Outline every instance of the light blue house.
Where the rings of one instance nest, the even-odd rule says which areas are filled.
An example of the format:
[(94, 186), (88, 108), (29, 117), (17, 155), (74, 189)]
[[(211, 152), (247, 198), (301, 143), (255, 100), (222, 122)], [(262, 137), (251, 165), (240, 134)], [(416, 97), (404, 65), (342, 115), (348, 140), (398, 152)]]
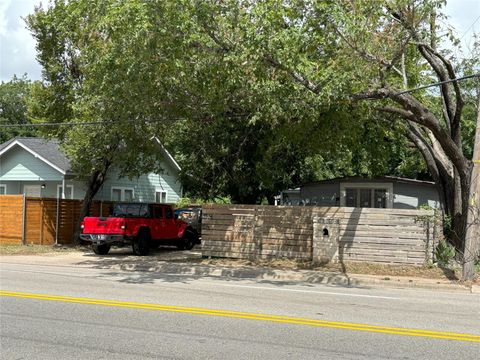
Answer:
[[(60, 149), (57, 141), (35, 138), (18, 137), (10, 140), (0, 145), (0, 195), (24, 194), (30, 197), (39, 197), (77, 199), (83, 199), (86, 191), (86, 184), (77, 180), (71, 170), (70, 161)], [(162, 161), (160, 165), (163, 170), (162, 174), (150, 173), (131, 179), (118, 177), (118, 172), (113, 168), (107, 176), (107, 179), (95, 197), (96, 200), (113, 201), (126, 201), (176, 203), (182, 195), (182, 186), (179, 180), (180, 167), (157, 138), (150, 140), (157, 142)]]

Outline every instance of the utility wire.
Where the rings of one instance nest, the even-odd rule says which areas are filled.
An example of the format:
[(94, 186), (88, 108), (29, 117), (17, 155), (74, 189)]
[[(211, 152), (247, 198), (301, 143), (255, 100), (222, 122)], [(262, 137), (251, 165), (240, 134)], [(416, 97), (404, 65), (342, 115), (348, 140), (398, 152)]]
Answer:
[(480, 18), (480, 14), (469, 27), (464, 33), (461, 37), (460, 40), (460, 42), (473, 27)]
[[(10, 124), (0, 125), (0, 129), (3, 128), (31, 127), (63, 126), (84, 126), (105, 125), (114, 124), (116, 121), (97, 121), (93, 122), (76, 122), (54, 123), (21, 124)], [(437, 86), (448, 83), (465, 80), (473, 78), (480, 78), (480, 73), (470, 75), (459, 78), (447, 80), (423, 86), (399, 92), (394, 95), (400, 95), (410, 93), (421, 90)], [(122, 122), (133, 122), (154, 123), (166, 121), (172, 121), (185, 120), (185, 118), (171, 118), (167, 119), (146, 119), (140, 120), (138, 119), (122, 120)], [(244, 118), (248, 115), (244, 114), (240, 114), (238, 115), (228, 115), (229, 117), (238, 118)]]
[[(60, 126), (83, 126), (104, 125), (115, 124), (117, 121), (93, 121), (91, 122), (70, 122), (48, 123), (43, 123), (21, 124), (12, 124), (0, 125), (0, 128), (27, 127), (37, 127)], [(122, 122), (134, 122), (153, 123), (157, 122), (166, 121), (166, 119), (144, 120), (132, 119), (127, 120), (122, 120)], [(180, 118), (178, 119), (167, 119), (173, 121), (177, 120), (181, 120)]]
[(414, 92), (416, 91), (425, 89), (437, 86), (448, 83), (474, 78), (480, 78), (480, 73), (476, 74), (466, 76), (459, 78), (447, 80), (428, 85), (423, 86), (412, 89), (407, 90), (396, 93), (395, 95), (400, 95)]
[[(36, 123), (14, 124), (0, 124), (0, 129), (3, 128), (31, 127), (35, 128), (36, 127), (61, 126), (84, 126), (105, 125), (109, 125), (117, 123), (123, 123), (127, 122), (138, 123), (149, 123), (172, 122), (181, 120), (185, 120), (187, 118), (169, 118), (167, 119), (127, 119), (119, 121), (114, 121), (110, 120), (106, 121), (77, 122), (70, 122)], [(236, 115), (228, 115), (229, 118), (244, 118), (248, 115), (242, 114)]]

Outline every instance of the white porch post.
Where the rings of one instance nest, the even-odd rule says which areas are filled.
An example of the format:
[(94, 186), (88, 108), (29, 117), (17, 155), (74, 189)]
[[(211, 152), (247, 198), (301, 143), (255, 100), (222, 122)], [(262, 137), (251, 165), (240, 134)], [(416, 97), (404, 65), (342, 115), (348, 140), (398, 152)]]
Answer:
[(62, 181), (62, 191), (61, 198), (63, 199), (67, 198), (65, 196), (65, 186), (66, 188), (65, 176), (63, 176)]

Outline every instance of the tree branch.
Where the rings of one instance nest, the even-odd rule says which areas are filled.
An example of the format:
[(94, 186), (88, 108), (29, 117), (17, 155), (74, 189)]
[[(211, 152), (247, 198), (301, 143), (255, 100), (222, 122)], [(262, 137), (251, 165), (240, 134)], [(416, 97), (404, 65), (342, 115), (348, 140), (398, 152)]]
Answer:
[(288, 68), (282, 64), (271, 55), (267, 54), (264, 57), (265, 62), (273, 67), (281, 70), (287, 73), (296, 81), (315, 94), (320, 94), (320, 86), (307, 79), (304, 75), (299, 72)]

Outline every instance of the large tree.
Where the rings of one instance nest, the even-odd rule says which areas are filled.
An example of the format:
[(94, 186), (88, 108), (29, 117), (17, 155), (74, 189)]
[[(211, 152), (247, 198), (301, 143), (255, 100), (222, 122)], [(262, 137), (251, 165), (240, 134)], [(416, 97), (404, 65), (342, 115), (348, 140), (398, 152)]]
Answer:
[[(464, 117), (465, 94), (460, 81), (456, 80), (465, 74), (448, 49), (442, 49), (448, 28), (440, 24), (445, 20), (441, 10), (445, 2), (441, 0), (329, 1), (297, 1), (272, 0), (260, 2), (251, 1), (197, 2), (197, 22), (210, 37), (212, 46), (239, 59), (257, 69), (262, 66), (268, 71), (275, 70), (274, 75), (285, 74), (304, 91), (306, 97), (314, 97), (322, 104), (343, 103), (356, 103), (363, 108), (383, 113), (383, 121), (400, 121), (404, 130), (398, 136), (406, 135), (421, 153), (438, 188), (447, 213), (452, 219), (452, 240), (464, 254), (464, 278), (470, 278), (474, 275), (469, 270), (475, 259), (479, 238), (467, 238), (467, 228), (478, 228), (479, 224), (471, 221), (467, 225), (471, 192), (476, 183), (471, 176), (473, 165), (471, 158), (465, 155), (462, 128)], [(403, 90), (438, 81), (441, 85), (432, 90), (409, 92)], [(367, 104), (358, 102), (365, 100), (376, 100)], [(478, 57), (477, 62), (472, 68), (478, 71)]]
[(36, 122), (55, 123), (50, 127), (43, 127), (43, 134), (61, 139), (61, 145), (71, 160), (74, 173), (88, 185), (79, 219), (87, 215), (93, 199), (112, 169), (116, 167), (119, 176), (134, 177), (146, 172), (159, 171), (159, 146), (152, 138), (155, 133), (156, 125), (174, 116), (184, 94), (174, 92), (179, 77), (172, 71), (181, 53), (181, 45), (174, 46), (179, 31), (168, 26), (181, 24), (181, 20), (176, 18), (172, 2), (157, 5), (153, 13), (151, 4), (141, 1), (108, 1), (94, 2), (82, 0), (70, 1), (59, 0), (51, 3), (46, 8), (38, 7), (27, 19), (28, 26), (37, 42), (38, 59), (43, 68), (42, 83), (35, 87), (29, 109), (30, 114)]
[(20, 78), (14, 75), (12, 79), (6, 82), (2, 82), (0, 85), (0, 144), (16, 136), (34, 136), (36, 133), (35, 129), (28, 127), (30, 120), (27, 115), (27, 104), (33, 84), (25, 75)]

